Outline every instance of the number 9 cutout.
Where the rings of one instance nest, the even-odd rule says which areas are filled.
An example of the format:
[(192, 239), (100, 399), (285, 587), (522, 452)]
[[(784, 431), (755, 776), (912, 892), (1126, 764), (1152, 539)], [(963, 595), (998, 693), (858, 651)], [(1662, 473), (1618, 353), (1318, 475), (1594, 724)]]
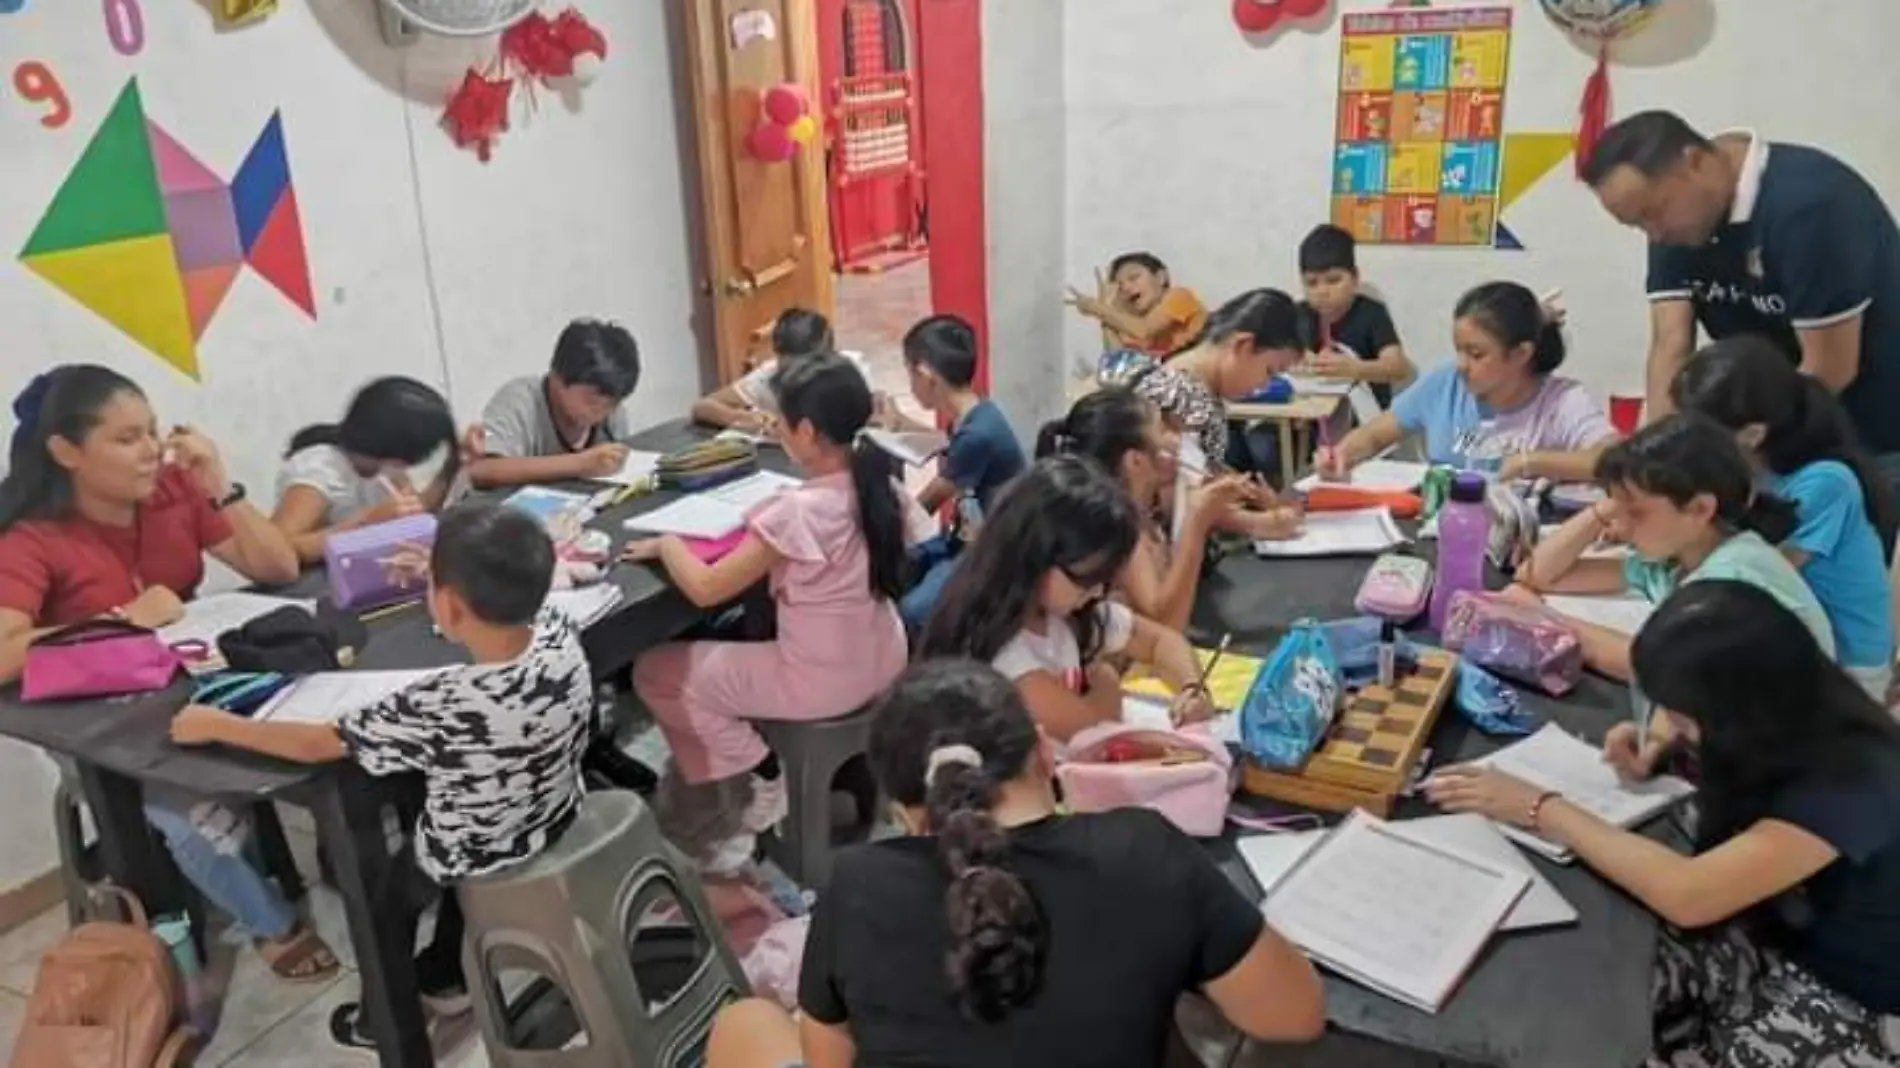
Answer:
[(58, 79), (44, 63), (36, 60), (24, 61), (16, 67), (13, 74), (13, 85), (23, 99), (48, 105), (48, 111), (40, 117), (40, 124), (47, 129), (59, 129), (69, 122), (73, 113), (70, 100)]

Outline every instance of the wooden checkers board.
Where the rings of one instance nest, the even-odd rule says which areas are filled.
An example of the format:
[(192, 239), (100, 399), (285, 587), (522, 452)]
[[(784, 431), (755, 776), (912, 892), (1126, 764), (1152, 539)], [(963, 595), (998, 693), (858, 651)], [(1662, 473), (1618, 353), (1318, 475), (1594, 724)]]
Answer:
[(1439, 714), (1447, 702), (1456, 683), (1456, 657), (1442, 650), (1421, 650), (1416, 670), (1400, 679), (1395, 691), (1372, 685), (1346, 696), (1342, 709), (1322, 743), (1298, 772), (1273, 771), (1246, 761), (1242, 771), (1243, 791), (1303, 807), (1342, 812), (1361, 807), (1380, 816), (1388, 816), (1394, 800), (1405, 788)]

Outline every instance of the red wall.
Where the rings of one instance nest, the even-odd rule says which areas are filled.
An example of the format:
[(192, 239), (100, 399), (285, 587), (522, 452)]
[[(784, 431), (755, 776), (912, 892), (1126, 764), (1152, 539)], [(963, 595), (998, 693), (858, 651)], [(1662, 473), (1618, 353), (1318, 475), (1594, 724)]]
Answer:
[(984, 115), (982, 91), (981, 0), (921, 0), (920, 59), (924, 113), (928, 116), (924, 161), (930, 184), (931, 243), (930, 268), (934, 310), (963, 316), (977, 331), (981, 356), (977, 386), (987, 392), (990, 347), (987, 308), (986, 228), (984, 173)]

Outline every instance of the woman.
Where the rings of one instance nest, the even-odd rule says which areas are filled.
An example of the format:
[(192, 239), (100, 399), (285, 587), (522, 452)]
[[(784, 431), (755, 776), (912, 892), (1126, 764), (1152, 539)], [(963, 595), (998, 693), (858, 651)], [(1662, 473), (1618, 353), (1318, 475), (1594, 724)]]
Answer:
[(1259, 908), (1223, 876), (1200, 847), (1150, 810), (1126, 809), (1091, 815), (1058, 816), (1052, 783), (1050, 751), (1009, 681), (976, 662), (949, 660), (916, 664), (904, 675), (873, 716), (868, 760), (907, 835), (839, 853), (831, 883), (815, 910), (800, 979), (802, 1022), (795, 1036), (783, 1016), (753, 1002), (720, 1023), (709, 1063), (716, 1068), (846, 1068), (853, 1064), (926, 1064), (948, 1068), (1067, 1064), (1151, 1068), (1163, 1063), (1179, 996), (1198, 990), (1242, 1033), (1265, 1042), (1303, 1042), (1319, 1037), (1324, 1027), (1323, 991), (1310, 963), (1265, 924)]
[(1409, 435), (1422, 435), (1430, 463), (1489, 471), (1506, 480), (1546, 479), (1558, 482), (1589, 482), (1598, 455), (1617, 437), (1601, 407), (1578, 382), (1555, 375), (1567, 355), (1560, 322), (1526, 287), (1510, 282), (1491, 282), (1468, 291), (1456, 305), (1453, 334), (1457, 363), (1430, 371), (1396, 398), (1391, 410), (1345, 437), (1336, 447), (1319, 451), (1318, 468), (1327, 477), (1346, 478), (1353, 467), (1386, 451)]
[[(1668, 600), (1638, 637), (1633, 656), (1637, 678), (1671, 722), (1675, 735), (1698, 748), (1701, 769), (1700, 828), (1694, 854), (1686, 857), (1645, 836), (1609, 825), (1561, 797), (1492, 770), (1469, 765), (1440, 772), (1427, 786), (1429, 796), (1447, 810), (1478, 812), (1561, 843), (1669, 923), (1659, 950), (1651, 991), (1659, 1058), (1690, 1052), (1717, 1068), (1765, 1068), (1770, 1065), (1878, 1066), (1892, 1064), (1879, 1039), (1879, 1016), (1900, 1012), (1900, 730), (1820, 646), (1805, 625), (1768, 593), (1741, 581), (1705, 581), (1686, 587)], [(1636, 741), (1635, 728), (1623, 724), (1606, 740), (1606, 755), (1628, 768)]]
[[(11, 445), (9, 472), (0, 484), (0, 685), (20, 678), (31, 642), (52, 630), (93, 619), (115, 618), (153, 629), (177, 622), (204, 576), (206, 553), (249, 580), (265, 583), (292, 582), (300, 572), (296, 554), (281, 532), (246, 500), (245, 487), (230, 480), (216, 446), (194, 430), (181, 427), (162, 437), (148, 401), (135, 384), (108, 368), (67, 364), (34, 379), (13, 403), (17, 424)], [(337, 971), (336, 959), (317, 934), (301, 927), (288, 901), (247, 860), (241, 847), (249, 831), (237, 812), (192, 796), (147, 797), (146, 814), (163, 835), (180, 869), (206, 897), (234, 916), (253, 936), (276, 975), (298, 981), (327, 979)]]
[(1245, 494), (1243, 475), (1220, 476), (1182, 494), (1175, 459), (1180, 440), (1153, 405), (1123, 387), (1107, 387), (1077, 401), (1066, 417), (1045, 425), (1038, 437), (1037, 457), (1068, 453), (1087, 457), (1115, 476), (1136, 506), (1139, 517), (1139, 541), (1116, 581), (1116, 591), (1135, 612), (1175, 631), (1187, 630), (1210, 535)]
[[(447, 402), (435, 389), (408, 377), (385, 377), (371, 381), (356, 393), (340, 423), (308, 426), (292, 438), (278, 480), (278, 501), (272, 520), (290, 540), (304, 564), (322, 561), (328, 535), (442, 507), (463, 461), (476, 457), (458, 455), (455, 424)], [(428, 486), (418, 492), (409, 479), (409, 470), (440, 455), (443, 466)]]

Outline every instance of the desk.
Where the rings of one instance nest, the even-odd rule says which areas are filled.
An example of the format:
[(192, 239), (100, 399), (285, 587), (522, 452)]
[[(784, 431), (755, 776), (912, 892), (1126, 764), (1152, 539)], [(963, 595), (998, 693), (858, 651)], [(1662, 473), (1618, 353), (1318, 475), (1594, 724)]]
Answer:
[(1307, 452), (1308, 434), (1314, 426), (1333, 421), (1346, 399), (1340, 395), (1296, 395), (1285, 403), (1228, 403), (1227, 408), (1230, 420), (1244, 423), (1271, 422), (1275, 424), (1279, 437), (1279, 451), (1283, 490), (1290, 491), (1296, 481), (1299, 468)]
[[(1436, 1015), (1425, 1014), (1330, 973), (1325, 973), (1329, 1020), (1338, 1029), (1457, 1062), (1518, 1068), (1628, 1068), (1641, 1063), (1650, 1049), (1649, 976), (1658, 934), (1655, 916), (1582, 865), (1557, 866), (1533, 857), (1533, 863), (1580, 912), (1580, 922), (1570, 927), (1497, 936), (1446, 1006)], [(1203, 644), (1231, 631), (1237, 646), (1257, 654), (1269, 650), (1291, 621), (1304, 617), (1335, 618), (1354, 614), (1351, 601), (1370, 561), (1363, 559), (1268, 561), (1236, 553), (1203, 582), (1193, 627)], [(1540, 718), (1553, 720), (1593, 740), (1629, 713), (1625, 688), (1589, 676), (1576, 692), (1559, 702), (1526, 693), (1527, 703)], [(1470, 728), (1454, 709), (1447, 709), (1430, 738), (1434, 765), (1472, 759), (1497, 748), (1499, 743)], [(1224, 872), (1251, 895), (1259, 893), (1230, 839), (1210, 845)], [(1427, 814), (1423, 801), (1401, 803), (1397, 818)]]
[[(98, 831), (102, 864), (112, 880), (138, 892), (154, 912), (177, 910), (183, 898), (160, 844), (145, 823), (141, 801), (145, 787), (168, 788), (243, 804), (281, 800), (311, 809), (320, 842), (330, 857), (345, 908), (362, 982), (362, 1000), (394, 1025), (378, 1040), (381, 1063), (389, 1068), (427, 1068), (433, 1061), (414, 976), (410, 932), (394, 930), (394, 917), (378, 915), (372, 895), (390, 861), (380, 820), (389, 785), (374, 781), (349, 761), (325, 767), (301, 766), (227, 749), (185, 749), (170, 743), (170, 718), (189, 698), (191, 685), (181, 680), (165, 691), (121, 699), (65, 704), (24, 704), (14, 688), (0, 695), (0, 733), (76, 760)], [(651, 566), (617, 566), (609, 574), (624, 596), (615, 612), (586, 631), (584, 644), (597, 679), (625, 667), (640, 652), (677, 635), (703, 616)], [(466, 661), (460, 649), (435, 636), (426, 610), (418, 605), (370, 624), (371, 639), (355, 666), (364, 669), (421, 668)], [(645, 431), (630, 443), (637, 448), (666, 452), (712, 435), (680, 421)], [(624, 519), (667, 503), (675, 494), (642, 496), (603, 514), (593, 524), (625, 542)], [(316, 571), (281, 593), (319, 597), (327, 591), (327, 577)], [(784, 454), (768, 449), (761, 454), (768, 466), (785, 466)]]

